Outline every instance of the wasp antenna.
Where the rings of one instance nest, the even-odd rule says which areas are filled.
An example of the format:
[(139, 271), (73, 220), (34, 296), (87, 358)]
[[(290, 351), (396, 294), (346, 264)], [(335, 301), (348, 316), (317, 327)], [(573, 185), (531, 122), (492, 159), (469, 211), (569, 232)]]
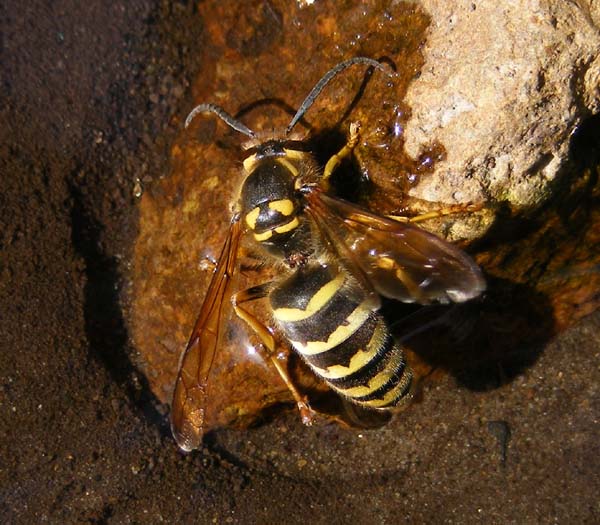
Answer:
[(373, 67), (388, 73), (386, 66), (378, 61), (367, 57), (355, 57), (339, 63), (327, 72), (317, 83), (305, 99), (286, 129), (286, 136), (291, 131), (304, 114), (312, 105), (321, 92), (330, 81), (341, 72), (347, 68), (355, 64), (365, 64)]
[(216, 104), (206, 103), (197, 106), (190, 112), (185, 121), (185, 127), (187, 128), (193, 119), (200, 113), (214, 113), (229, 126), (235, 130), (243, 134), (252, 138), (256, 136), (255, 132), (250, 129), (241, 122), (233, 117), (222, 108)]

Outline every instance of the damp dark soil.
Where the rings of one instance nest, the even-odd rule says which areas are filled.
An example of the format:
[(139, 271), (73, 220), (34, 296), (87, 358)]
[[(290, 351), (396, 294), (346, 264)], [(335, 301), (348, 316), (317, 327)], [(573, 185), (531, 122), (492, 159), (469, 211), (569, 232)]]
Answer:
[(32, 1), (4, 3), (0, 9), (1, 34), (0, 229), (0, 513), (4, 523), (597, 523), (600, 519), (599, 499), (600, 442), (598, 438), (600, 319), (598, 311), (535, 351), (535, 361), (515, 374), (501, 366), (480, 371), (486, 381), (461, 381), (449, 376), (427, 385), (414, 406), (380, 430), (356, 431), (325, 423), (304, 429), (295, 413), (285, 411), (258, 427), (242, 431), (224, 430), (209, 433), (202, 451), (184, 456), (175, 447), (166, 422), (167, 408), (152, 396), (145, 379), (134, 366), (136, 353), (127, 331), (125, 294), (133, 244), (137, 235), (136, 193), (153, 178), (168, 174), (169, 145), (185, 111), (190, 105), (188, 85), (199, 74), (198, 50), (206, 36), (193, 2)]

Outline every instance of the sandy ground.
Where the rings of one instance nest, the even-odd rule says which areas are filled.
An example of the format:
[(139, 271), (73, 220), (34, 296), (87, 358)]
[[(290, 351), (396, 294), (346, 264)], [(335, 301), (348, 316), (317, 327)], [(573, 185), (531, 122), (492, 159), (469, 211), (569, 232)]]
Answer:
[(303, 429), (295, 413), (284, 413), (258, 428), (242, 431), (224, 430), (210, 434), (202, 451), (185, 457), (177, 451), (166, 425), (167, 409), (152, 396), (142, 375), (136, 371), (120, 298), (137, 229), (134, 178), (168, 171), (168, 144), (176, 132), (169, 119), (189, 106), (187, 87), (198, 71), (197, 52), (203, 29), (192, 4), (144, 1), (116, 3), (35, 0), (1, 6), (2, 72), (0, 206), (0, 509), (3, 523), (446, 523), (597, 523), (600, 519), (598, 497), (600, 465), (598, 370), (600, 346), (600, 316), (598, 311), (547, 344), (534, 362), (506, 383), (499, 367), (497, 383), (471, 389), (451, 377), (425, 387), (421, 400), (382, 430), (361, 432), (327, 424)]

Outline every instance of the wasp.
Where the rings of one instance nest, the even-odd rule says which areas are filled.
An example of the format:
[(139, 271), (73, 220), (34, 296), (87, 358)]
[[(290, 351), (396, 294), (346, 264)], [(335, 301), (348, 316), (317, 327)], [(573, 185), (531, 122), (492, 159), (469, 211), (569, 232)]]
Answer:
[[(390, 74), (383, 63), (366, 57), (355, 57), (337, 64), (323, 76), (310, 92), (286, 128), (267, 137), (252, 130), (217, 105), (207, 103), (195, 107), (185, 121), (186, 128), (198, 114), (213, 113), (233, 129), (249, 137), (243, 168), (244, 179), (233, 211), (229, 229), (199, 315), (181, 359), (172, 401), (171, 426), (174, 437), (181, 450), (190, 451), (199, 446), (202, 438), (210, 370), (218, 349), (228, 298), (236, 315), (260, 338), (262, 350), (291, 391), (305, 424), (311, 424), (315, 415), (306, 398), (297, 389), (277, 355), (288, 344), (329, 387), (351, 403), (375, 410), (391, 410), (411, 395), (412, 373), (405, 360), (402, 347), (394, 338), (380, 313), (381, 297), (423, 304), (435, 302), (463, 302), (478, 296), (486, 286), (479, 267), (463, 251), (410, 222), (382, 216), (332, 195), (329, 179), (342, 160), (350, 155), (360, 140), (360, 123), (351, 123), (348, 141), (321, 169), (304, 141), (292, 139), (290, 133), (329, 82), (342, 71), (353, 65), (361, 64)], [(243, 236), (263, 251), (266, 257), (283, 268), (281, 278), (237, 291), (232, 291), (232, 279), (239, 266), (238, 256)], [(248, 308), (249, 302), (265, 299), (272, 318), (269, 327)]]

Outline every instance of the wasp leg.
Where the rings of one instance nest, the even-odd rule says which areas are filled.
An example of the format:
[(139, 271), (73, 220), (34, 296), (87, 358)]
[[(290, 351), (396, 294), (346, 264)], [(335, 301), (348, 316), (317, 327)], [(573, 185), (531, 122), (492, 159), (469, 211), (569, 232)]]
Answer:
[(413, 217), (409, 217), (393, 215), (387, 215), (387, 217), (398, 222), (408, 222), (412, 223), (421, 222), (449, 215), (464, 213), (470, 213), (478, 211), (482, 209), (482, 205), (478, 204), (460, 204), (449, 206), (436, 210), (418, 215)]
[(235, 293), (232, 297), (232, 302), (235, 313), (241, 319), (253, 330), (263, 343), (262, 349), (263, 357), (268, 357), (273, 364), (293, 396), (299, 410), (302, 422), (308, 426), (312, 425), (315, 417), (315, 413), (310, 406), (306, 396), (302, 396), (292, 381), (285, 366), (285, 364), (279, 356), (278, 345), (274, 337), (272, 330), (263, 323), (254, 315), (241, 305), (244, 303), (264, 298), (268, 295), (274, 284), (272, 281)]
[(354, 122), (350, 124), (350, 130), (348, 139), (346, 143), (339, 152), (335, 154), (330, 158), (325, 166), (322, 179), (323, 187), (327, 189), (328, 181), (334, 170), (338, 167), (342, 160), (350, 155), (358, 144), (360, 136), (360, 130), (361, 126), (360, 122)]
[(265, 259), (257, 256), (255, 257), (251, 255), (244, 255), (240, 262), (240, 267), (242, 272), (246, 273), (259, 271), (264, 268), (265, 264)]

